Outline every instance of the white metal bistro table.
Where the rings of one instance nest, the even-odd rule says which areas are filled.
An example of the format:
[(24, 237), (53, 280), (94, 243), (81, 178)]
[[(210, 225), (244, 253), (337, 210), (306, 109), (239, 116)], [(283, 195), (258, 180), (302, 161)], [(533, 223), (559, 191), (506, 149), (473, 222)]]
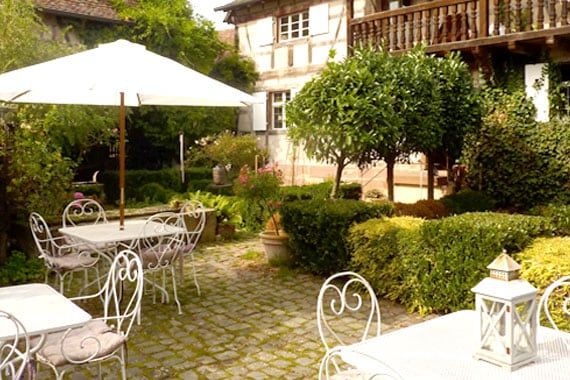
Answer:
[[(570, 334), (544, 327), (540, 327), (537, 334), (538, 344), (538, 356), (535, 362), (512, 372), (506, 369), (472, 358), (478, 344), (479, 323), (478, 314), (470, 309), (450, 314), (376, 337), (347, 347), (349, 350), (340, 353), (344, 361), (364, 372), (370, 373), (378, 365), (366, 355), (375, 358), (386, 364), (407, 380), (438, 380), (442, 379), (463, 380), (570, 380), (570, 351), (567, 345), (570, 340)], [(353, 352), (365, 354), (359, 356)]]
[[(29, 336), (38, 336), (81, 326), (92, 319), (89, 314), (50, 286), (45, 284), (27, 284), (0, 288), (0, 309), (14, 315), (24, 326)], [(0, 341), (9, 339), (14, 337), (15, 333), (14, 325), (7, 322), (0, 322)]]
[(124, 229), (120, 231), (119, 222), (102, 223), (90, 225), (83, 225), (70, 227), (60, 228), (59, 232), (64, 235), (83, 242), (95, 248), (107, 244), (111, 245), (138, 239), (142, 236), (144, 231), (146, 237), (154, 237), (171, 235), (185, 231), (181, 228), (167, 225), (160, 229), (161, 224), (154, 222), (147, 223), (145, 219), (137, 219), (133, 220), (125, 220)]

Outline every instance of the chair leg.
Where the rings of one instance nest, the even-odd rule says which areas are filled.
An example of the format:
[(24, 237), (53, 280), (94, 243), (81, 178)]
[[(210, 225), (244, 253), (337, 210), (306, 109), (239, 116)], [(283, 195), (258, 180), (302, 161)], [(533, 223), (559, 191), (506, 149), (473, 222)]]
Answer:
[(179, 276), (178, 280), (179, 280), (181, 286), (183, 286), (184, 282), (184, 256), (186, 256), (182, 253), (180, 253), (179, 256), (178, 260), (179, 264)]
[[(162, 288), (165, 289), (166, 289), (166, 270), (164, 267), (161, 272), (162, 272)], [(166, 301), (164, 294), (162, 294), (161, 301), (161, 303), (165, 303)]]
[(176, 274), (175, 276), (176, 270), (175, 266), (171, 266), (172, 278), (173, 289), (174, 299), (177, 305), (178, 309), (178, 314), (180, 315), (182, 314), (181, 305), (177, 295)]
[(190, 255), (191, 260), (193, 275), (194, 283), (196, 287), (198, 296), (201, 296), (201, 292), (200, 287), (197, 280), (196, 271), (193, 254)]
[(98, 379), (101, 380), (102, 378), (102, 366), (101, 362), (98, 362), (98, 366), (97, 364), (98, 370)]
[(127, 380), (127, 361), (125, 345), (124, 344), (121, 348), (121, 359), (119, 360), (121, 367), (121, 372), (122, 380)]
[(62, 295), (64, 295), (65, 291), (64, 286), (65, 288), (65, 272), (62, 276), (60, 273), (57, 273), (57, 277), (59, 281), (59, 290)]

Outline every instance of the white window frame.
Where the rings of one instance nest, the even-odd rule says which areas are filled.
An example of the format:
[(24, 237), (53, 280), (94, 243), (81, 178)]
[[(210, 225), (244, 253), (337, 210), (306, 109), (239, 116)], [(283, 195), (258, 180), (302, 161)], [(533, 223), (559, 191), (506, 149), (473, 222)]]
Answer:
[[(271, 117), (271, 130), (286, 130), (287, 128), (285, 108), (287, 102), (291, 100), (291, 90), (284, 90), (280, 91), (275, 91), (270, 93)], [(276, 117), (278, 113), (282, 115), (281, 119), (278, 121)], [(276, 97), (281, 94), (281, 99), (277, 101)], [(276, 110), (280, 110), (277, 113)]]
[[(309, 9), (300, 12), (278, 17), (278, 31), (279, 41), (283, 42), (288, 41), (304, 38), (310, 37), (310, 22)], [(293, 37), (294, 33), (298, 33), (297, 37)], [(297, 16), (297, 21), (292, 20)]]

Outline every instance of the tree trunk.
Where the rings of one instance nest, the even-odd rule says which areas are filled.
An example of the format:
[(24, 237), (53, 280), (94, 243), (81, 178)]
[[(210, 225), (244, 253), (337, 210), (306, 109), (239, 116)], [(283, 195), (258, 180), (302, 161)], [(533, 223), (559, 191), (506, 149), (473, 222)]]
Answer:
[(388, 198), (392, 203), (394, 200), (394, 175), (395, 157), (391, 156), (385, 158), (387, 166), (387, 182)]
[(339, 160), (337, 165), (335, 177), (331, 194), (331, 198), (333, 199), (337, 199), (339, 195), (340, 186), (342, 175), (343, 170), (346, 165), (344, 157), (341, 156)]
[(431, 152), (426, 155), (427, 156), (428, 170), (428, 200), (433, 200), (434, 198), (434, 168), (433, 155)]

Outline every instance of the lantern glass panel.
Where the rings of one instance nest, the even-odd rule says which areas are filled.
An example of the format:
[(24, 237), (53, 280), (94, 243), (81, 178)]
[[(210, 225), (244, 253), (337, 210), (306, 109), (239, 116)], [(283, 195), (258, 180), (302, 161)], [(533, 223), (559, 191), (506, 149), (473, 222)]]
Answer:
[(516, 305), (515, 309), (516, 313), (514, 316), (514, 355), (529, 353), (533, 352), (533, 347), (531, 345), (532, 338), (531, 323), (530, 318), (532, 318), (535, 310), (531, 301)]
[(486, 299), (481, 299), (487, 312), (483, 317), (482, 332), (483, 337), (488, 334), (489, 338), (484, 343), (482, 347), (483, 349), (494, 352), (504, 352), (505, 348), (505, 339), (507, 324), (505, 309), (506, 305), (502, 303)]

